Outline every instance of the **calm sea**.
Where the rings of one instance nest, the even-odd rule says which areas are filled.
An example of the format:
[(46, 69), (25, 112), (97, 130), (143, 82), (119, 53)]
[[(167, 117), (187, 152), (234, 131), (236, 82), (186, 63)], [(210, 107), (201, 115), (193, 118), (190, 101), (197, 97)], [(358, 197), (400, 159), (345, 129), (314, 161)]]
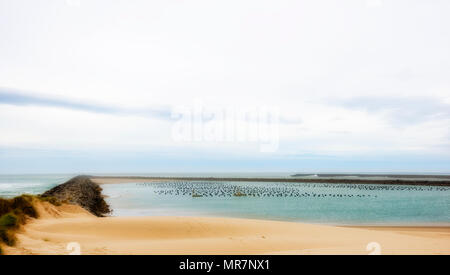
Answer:
[[(190, 182), (180, 181), (153, 183), (134, 183), (102, 185), (108, 202), (114, 210), (113, 215), (120, 216), (216, 216), (263, 219), (346, 225), (450, 225), (450, 187), (420, 187), (416, 186), (335, 184), (303, 183), (281, 183), (275, 182), (218, 182), (202, 181)], [(39, 194), (69, 179), (75, 175), (0, 175), (0, 197), (10, 197), (24, 193)], [(195, 176), (266, 177), (270, 178), (281, 177), (289, 177), (289, 174), (278, 173), (258, 174), (144, 174), (140, 176)], [(246, 194), (246, 196), (235, 196), (239, 194)]]

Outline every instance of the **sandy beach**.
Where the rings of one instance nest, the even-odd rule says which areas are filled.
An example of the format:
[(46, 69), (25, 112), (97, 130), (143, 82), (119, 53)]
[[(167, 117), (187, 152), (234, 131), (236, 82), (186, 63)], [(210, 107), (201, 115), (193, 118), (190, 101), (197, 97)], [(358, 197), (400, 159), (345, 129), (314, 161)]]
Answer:
[(18, 243), (15, 247), (4, 247), (6, 254), (69, 254), (67, 244), (73, 242), (80, 243), (81, 254), (370, 254), (366, 249), (368, 243), (377, 242), (380, 246), (381, 254), (450, 254), (450, 227), (367, 227), (363, 228), (341, 227), (261, 220), (225, 218), (187, 217), (96, 217), (80, 207), (72, 205), (55, 206), (45, 202), (39, 202), (36, 206), (40, 215), (40, 219), (32, 219), (17, 233)]

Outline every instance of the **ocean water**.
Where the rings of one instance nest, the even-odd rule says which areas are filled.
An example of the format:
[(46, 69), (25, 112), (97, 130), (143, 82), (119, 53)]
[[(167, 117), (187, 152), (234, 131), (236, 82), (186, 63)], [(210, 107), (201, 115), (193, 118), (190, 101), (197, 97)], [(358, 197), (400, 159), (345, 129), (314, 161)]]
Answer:
[[(417, 186), (334, 184), (310, 183), (281, 183), (275, 182), (222, 182), (200, 181), (193, 182), (179, 181), (138, 183), (132, 182), (121, 184), (101, 185), (115, 216), (213, 216), (264, 219), (313, 223), (347, 225), (450, 225), (450, 187), (421, 187)], [(66, 181), (75, 175), (0, 175), (0, 197), (12, 197), (23, 193), (38, 194)], [(239, 174), (144, 174), (139, 176), (170, 176), (265, 177), (269, 178), (282, 177), (289, 177), (289, 174)], [(234, 196), (240, 193), (247, 196)]]
[(7, 198), (12, 197), (23, 194), (39, 194), (44, 192), (54, 187), (59, 184), (63, 183), (73, 177), (75, 175), (61, 174), (50, 174), (46, 175), (0, 175), (0, 197)]
[[(362, 185), (264, 182), (187, 182), (175, 181), (173, 182), (158, 182), (103, 185), (104, 193), (108, 196), (107, 200), (114, 210), (113, 215), (124, 216), (214, 216), (264, 219), (342, 225), (450, 225), (450, 187), (437, 187)], [(247, 196), (234, 196), (239, 193)]]

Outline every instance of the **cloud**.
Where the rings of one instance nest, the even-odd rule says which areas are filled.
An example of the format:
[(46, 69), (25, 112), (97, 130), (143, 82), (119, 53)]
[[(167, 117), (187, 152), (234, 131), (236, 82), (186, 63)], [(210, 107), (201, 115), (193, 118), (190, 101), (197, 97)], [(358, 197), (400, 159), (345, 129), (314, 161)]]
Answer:
[(368, 96), (361, 97), (356, 96), (351, 98), (341, 99), (335, 99), (327, 101), (330, 105), (337, 105), (349, 109), (362, 110), (369, 113), (380, 114), (384, 115), (390, 122), (397, 126), (403, 126), (426, 122), (431, 120), (450, 119), (450, 105), (437, 98), (421, 96), (422, 97), (388, 97), (384, 96), (380, 97)]
[[(171, 136), (171, 107), (192, 106), (198, 98), (208, 107), (231, 107), (245, 110), (267, 105), (279, 109), (280, 154), (328, 155), (351, 158), (355, 156), (355, 163), (369, 157), (390, 155), (404, 156), (411, 153), (422, 153), (424, 165), (432, 154), (447, 156), (439, 165), (449, 167), (450, 119), (450, 62), (448, 29), (450, 5), (444, 1), (395, 1), (373, 0), (357, 1), (262, 1), (258, 0), (217, 2), (213, 1), (137, 1), (133, 5), (120, 1), (85, 1), (77, 8), (52, 1), (11, 1), (0, 9), (0, 26), (0, 37), (9, 43), (0, 43), (0, 145), (4, 148), (21, 147), (25, 151), (34, 149), (92, 151), (99, 163), (114, 157), (119, 164), (125, 164), (122, 156), (100, 157), (108, 151), (131, 151), (140, 158), (141, 151), (165, 148), (163, 155), (178, 159), (183, 151), (187, 151), (185, 160), (207, 157), (236, 159), (235, 168), (256, 166), (258, 162), (240, 161), (237, 155), (248, 154), (255, 158), (268, 157), (259, 153), (258, 143), (174, 143)], [(1, 168), (11, 160), (6, 156), (0, 163)], [(32, 169), (35, 161), (30, 161), (23, 169)], [(277, 169), (272, 162), (268, 161), (266, 168)], [(301, 164), (293, 159), (291, 168)], [(80, 163), (87, 159), (80, 153)], [(165, 164), (173, 168), (172, 159)], [(326, 166), (339, 165), (339, 160)], [(147, 166), (157, 165), (158, 159)], [(112, 171), (122, 165), (115, 164)]]
[(0, 104), (5, 104), (19, 106), (35, 106), (54, 107), (79, 111), (83, 111), (93, 113), (120, 115), (133, 115), (156, 118), (166, 120), (170, 120), (171, 112), (169, 108), (157, 108), (135, 109), (129, 109), (112, 106), (98, 104), (78, 101), (67, 99), (30, 95), (16, 90), (4, 88), (0, 88)]

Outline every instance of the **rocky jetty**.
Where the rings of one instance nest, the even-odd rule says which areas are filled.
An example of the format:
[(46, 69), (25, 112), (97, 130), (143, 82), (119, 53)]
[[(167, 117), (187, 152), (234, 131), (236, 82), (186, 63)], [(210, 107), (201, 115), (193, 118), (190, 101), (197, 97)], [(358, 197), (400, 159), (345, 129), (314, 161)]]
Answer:
[(60, 202), (65, 203), (77, 204), (95, 215), (101, 217), (111, 212), (111, 209), (104, 199), (102, 192), (102, 188), (97, 184), (90, 180), (89, 176), (77, 176), (68, 181), (49, 190), (42, 194), (41, 197), (45, 198), (47, 197), (54, 198)]

